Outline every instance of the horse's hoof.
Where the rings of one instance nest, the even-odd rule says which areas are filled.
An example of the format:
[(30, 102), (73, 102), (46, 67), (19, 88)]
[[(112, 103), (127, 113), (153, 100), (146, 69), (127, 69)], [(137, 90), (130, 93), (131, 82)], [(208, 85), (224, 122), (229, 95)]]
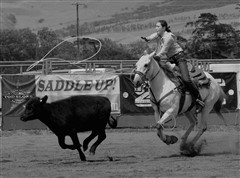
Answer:
[(86, 157), (83, 155), (81, 156), (80, 157), (81, 161), (86, 161)]
[(172, 135), (170, 136), (166, 135), (166, 140), (163, 142), (167, 144), (167, 145), (174, 144), (178, 141), (178, 138), (177, 137)]
[(189, 153), (190, 152), (187, 156), (191, 157), (195, 157), (198, 153), (194, 146), (190, 147)]
[(193, 144), (189, 143), (182, 143), (180, 146), (181, 155), (188, 156), (189, 157), (193, 157), (197, 155), (198, 153), (195, 148)]
[(196, 153), (195, 148), (193, 144), (190, 144), (189, 149), (189, 150), (194, 153), (195, 151)]
[(184, 151), (188, 149), (189, 146), (186, 142), (182, 142), (180, 145), (180, 151)]
[(190, 154), (189, 150), (181, 150), (180, 154), (184, 156), (186, 156), (190, 155)]
[(172, 135), (171, 138), (172, 141), (171, 144), (175, 144), (178, 140), (178, 138), (177, 137)]
[(186, 143), (184, 142), (183, 141), (180, 145), (180, 151), (183, 151), (185, 149)]

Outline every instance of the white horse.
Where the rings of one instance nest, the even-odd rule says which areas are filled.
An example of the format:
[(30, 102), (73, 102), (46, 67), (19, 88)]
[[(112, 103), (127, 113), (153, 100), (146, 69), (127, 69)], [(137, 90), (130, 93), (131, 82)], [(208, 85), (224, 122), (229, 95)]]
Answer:
[[(220, 111), (223, 101), (226, 96), (221, 88), (217, 82), (209, 73), (205, 72), (205, 74), (210, 80), (209, 86), (199, 88), (200, 94), (205, 104), (204, 108), (201, 111), (201, 117), (199, 123), (199, 131), (190, 143), (187, 143), (187, 139), (189, 135), (194, 128), (197, 123), (196, 108), (191, 96), (188, 91), (183, 94), (179, 88), (178, 84), (171, 79), (167, 74), (171, 73), (162, 67), (164, 66), (159, 65), (156, 60), (153, 59), (153, 54), (146, 54), (140, 58), (136, 65), (134, 73), (133, 83), (135, 87), (138, 87), (145, 83), (149, 83), (149, 89), (150, 99), (152, 106), (154, 110), (154, 116), (157, 123), (157, 134), (163, 142), (165, 142), (167, 145), (176, 143), (179, 139), (177, 137), (172, 135), (170, 136), (163, 133), (164, 124), (170, 120), (174, 117), (175, 119), (179, 114), (183, 114), (189, 119), (190, 125), (183, 136), (181, 137), (182, 141), (180, 148), (183, 152), (185, 148), (189, 154), (197, 151), (194, 150), (194, 146), (197, 142), (201, 136), (207, 129), (207, 123), (206, 118), (208, 117), (211, 110), (214, 109), (216, 113), (221, 119), (225, 120)], [(184, 102), (182, 102), (181, 97), (184, 96)]]

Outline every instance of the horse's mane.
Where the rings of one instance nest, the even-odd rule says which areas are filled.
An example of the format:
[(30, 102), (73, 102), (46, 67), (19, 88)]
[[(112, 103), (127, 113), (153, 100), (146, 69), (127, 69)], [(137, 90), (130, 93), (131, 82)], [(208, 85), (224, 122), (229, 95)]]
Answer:
[(173, 74), (175, 73), (173, 69), (172, 69), (164, 62), (160, 62), (162, 61), (158, 62), (158, 63), (160, 67), (164, 72), (169, 79), (175, 83), (177, 82), (178, 84), (179, 81), (177, 77), (177, 74)]

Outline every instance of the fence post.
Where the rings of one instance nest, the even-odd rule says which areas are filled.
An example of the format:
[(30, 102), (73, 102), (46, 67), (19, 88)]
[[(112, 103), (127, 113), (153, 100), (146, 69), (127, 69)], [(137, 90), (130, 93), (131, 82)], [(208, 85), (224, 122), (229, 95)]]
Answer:
[(121, 60), (120, 65), (120, 70), (122, 74), (123, 72), (123, 64)]
[(21, 64), (20, 69), (20, 74), (24, 73), (23, 72), (23, 66)]

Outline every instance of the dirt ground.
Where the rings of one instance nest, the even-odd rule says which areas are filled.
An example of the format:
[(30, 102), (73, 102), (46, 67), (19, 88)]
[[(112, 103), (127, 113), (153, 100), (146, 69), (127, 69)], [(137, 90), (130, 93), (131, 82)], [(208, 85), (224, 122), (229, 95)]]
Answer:
[[(194, 157), (187, 157), (180, 154), (178, 141), (175, 145), (168, 146), (161, 142), (157, 136), (155, 129), (107, 129), (107, 137), (98, 148), (95, 155), (91, 157), (86, 151), (87, 162), (80, 161), (77, 151), (68, 150), (64, 150), (59, 147), (56, 136), (47, 130), (33, 131), (2, 131), (0, 139), (1, 143), (1, 158), (0, 163), (1, 165), (0, 178), (31, 178), (35, 177), (40, 178), (69, 178), (90, 177), (105, 178), (109, 177), (116, 178), (144, 177), (145, 178), (162, 177), (193, 178), (197, 177), (201, 178), (206, 177), (212, 178), (219, 177), (225, 177), (234, 178), (240, 177), (239, 131), (239, 127), (213, 128), (205, 132), (201, 140), (206, 140), (206, 144), (200, 154)], [(179, 129), (172, 131), (167, 131), (164, 133), (176, 135), (179, 139), (185, 130)], [(89, 134), (89, 132), (78, 134), (81, 143)], [(70, 144), (70, 137), (65, 140)], [(190, 136), (191, 138), (196, 132), (195, 130)]]

